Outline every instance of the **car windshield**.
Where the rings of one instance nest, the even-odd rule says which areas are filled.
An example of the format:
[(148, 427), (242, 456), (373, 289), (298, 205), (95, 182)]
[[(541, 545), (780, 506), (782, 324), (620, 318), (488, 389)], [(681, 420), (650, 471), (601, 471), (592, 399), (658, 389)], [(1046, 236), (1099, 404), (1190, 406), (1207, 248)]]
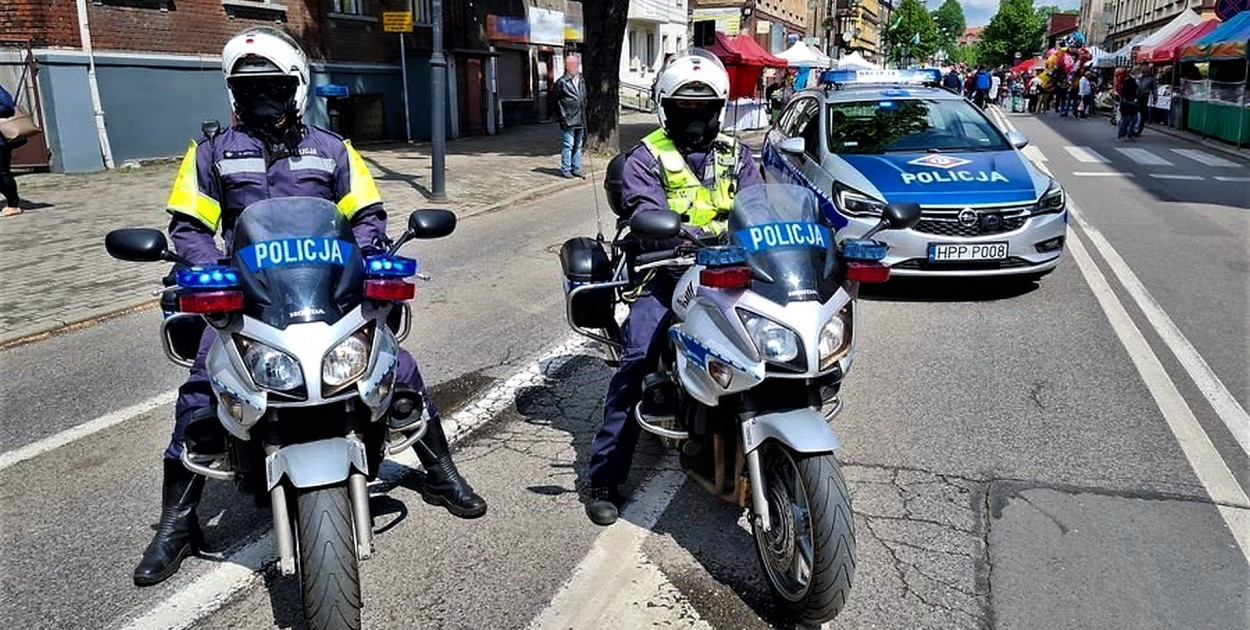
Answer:
[(884, 99), (837, 102), (828, 104), (828, 127), (830, 152), (842, 154), (874, 154), (894, 152), (1005, 150), (1008, 146), (1001, 135), (973, 105), (962, 99)]
[(740, 245), (746, 250), (749, 264), (757, 273), (752, 289), (759, 295), (783, 305), (792, 301), (827, 300), (838, 287), (837, 270), (825, 268), (833, 234), (821, 218), (816, 197), (809, 189), (800, 186), (781, 184), (768, 184), (744, 188), (737, 194), (729, 222), (732, 243)]

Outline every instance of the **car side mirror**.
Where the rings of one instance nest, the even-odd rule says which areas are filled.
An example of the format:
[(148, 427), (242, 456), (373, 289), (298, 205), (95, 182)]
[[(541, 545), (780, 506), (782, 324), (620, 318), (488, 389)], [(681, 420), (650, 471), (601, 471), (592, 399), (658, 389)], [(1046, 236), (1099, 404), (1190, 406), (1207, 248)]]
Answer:
[(913, 227), (921, 218), (921, 207), (918, 203), (910, 202), (897, 202), (888, 204), (883, 212), (882, 217), (887, 229), (905, 229)]
[(1018, 131), (1009, 131), (1007, 134), (1007, 138), (1010, 144), (1017, 149), (1021, 149), (1025, 147), (1029, 144), (1029, 139), (1024, 135)]
[(656, 240), (672, 238), (679, 235), (682, 227), (680, 214), (670, 211), (648, 211), (635, 214), (630, 221), (630, 231), (635, 235)]
[(779, 150), (785, 153), (793, 155), (800, 155), (804, 153), (806, 148), (804, 138), (800, 137), (792, 137), (781, 141), (777, 146)]
[(408, 230), (412, 237), (418, 239), (432, 239), (444, 237), (452, 233), (456, 227), (457, 219), (453, 212), (441, 209), (425, 209), (414, 211), (409, 217)]
[(135, 262), (155, 262), (169, 259), (168, 244), (165, 236), (160, 230), (148, 228), (125, 228), (110, 231), (106, 236), (105, 243), (106, 250), (110, 256), (120, 260)]

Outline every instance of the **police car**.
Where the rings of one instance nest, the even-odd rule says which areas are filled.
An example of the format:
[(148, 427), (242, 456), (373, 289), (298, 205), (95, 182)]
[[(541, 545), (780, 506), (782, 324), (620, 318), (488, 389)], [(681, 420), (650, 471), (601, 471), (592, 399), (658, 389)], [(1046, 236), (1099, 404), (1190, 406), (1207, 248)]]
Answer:
[(1033, 166), (1020, 152), (1028, 140), (1016, 132), (1004, 134), (973, 103), (938, 87), (940, 70), (827, 71), (821, 76), (823, 87), (797, 93), (765, 137), (761, 160), (767, 181), (803, 184), (815, 192), (839, 239), (857, 237), (876, 223), (886, 202), (918, 202), (922, 207), (922, 218), (912, 229), (883, 232), (877, 237), (890, 245), (886, 262), (895, 276), (969, 276), (1014, 275), (1037, 279), (1057, 266), (1063, 250), (1067, 219), (1065, 194), (1059, 183)]

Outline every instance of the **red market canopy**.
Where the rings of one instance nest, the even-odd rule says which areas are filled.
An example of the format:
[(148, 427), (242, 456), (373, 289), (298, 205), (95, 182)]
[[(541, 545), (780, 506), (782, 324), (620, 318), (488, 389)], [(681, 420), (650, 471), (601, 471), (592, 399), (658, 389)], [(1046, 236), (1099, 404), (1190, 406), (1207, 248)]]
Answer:
[(721, 32), (717, 30), (713, 44), (704, 48), (723, 61), (730, 78), (730, 98), (754, 97), (764, 67), (784, 67), (788, 65), (786, 61), (767, 52), (748, 35), (743, 34), (731, 39)]
[(1042, 67), (1042, 62), (1040, 57), (1032, 57), (1021, 62), (1011, 68), (1011, 72), (1016, 73), (1024, 73), (1032, 71), (1033, 69)]
[(1191, 25), (1161, 43), (1150, 52), (1150, 57), (1146, 60), (1156, 63), (1166, 63), (1176, 61), (1182, 48), (1208, 34), (1218, 26), (1219, 20), (1207, 20), (1197, 25)]

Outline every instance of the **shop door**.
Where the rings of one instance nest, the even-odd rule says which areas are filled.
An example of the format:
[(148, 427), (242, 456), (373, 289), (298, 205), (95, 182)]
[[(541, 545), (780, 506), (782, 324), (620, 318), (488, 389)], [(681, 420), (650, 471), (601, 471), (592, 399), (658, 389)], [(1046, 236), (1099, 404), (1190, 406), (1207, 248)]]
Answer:
[(484, 59), (479, 57), (464, 58), (461, 63), (457, 64), (457, 90), (461, 97), (459, 101), (460, 128), (467, 134), (481, 134), (486, 132), (485, 117), (485, 84)]

